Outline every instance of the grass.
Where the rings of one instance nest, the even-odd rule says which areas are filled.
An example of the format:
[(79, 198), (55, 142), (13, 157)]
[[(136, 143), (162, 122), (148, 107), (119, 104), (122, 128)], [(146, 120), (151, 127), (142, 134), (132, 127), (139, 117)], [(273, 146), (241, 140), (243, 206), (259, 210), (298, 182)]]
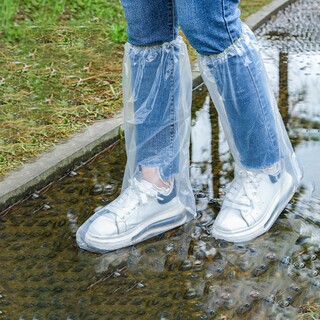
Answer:
[(307, 303), (307, 304), (300, 306), (300, 309), (301, 311), (297, 317), (297, 320), (315, 320), (320, 319), (320, 305), (312, 304)]
[(2, 36), (0, 60), (0, 176), (32, 158), (74, 132), (97, 120), (112, 117), (121, 106), (121, 73), (122, 45), (125, 41), (125, 21), (123, 17), (120, 2), (92, 1), (55, 1), (46, 1), (18, 2), (5, 0), (1, 11), (6, 13), (1, 17), (1, 30)]
[(262, 0), (250, 1), (246, 1), (240, 0), (240, 4), (241, 12), (242, 16), (244, 19), (253, 13), (257, 12), (261, 7), (271, 2), (273, 0)]
[(122, 42), (125, 38), (125, 23), (120, 2), (120, 0), (105, 1), (103, 0), (36, 0), (28, 1), (4, 0), (0, 8), (3, 13), (0, 18), (1, 28), (1, 32), (5, 39), (11, 41), (19, 41), (27, 34), (29, 28), (42, 28), (45, 26), (54, 26), (58, 25), (65, 26), (76, 26), (81, 24), (98, 26), (101, 22), (102, 29), (102, 33), (106, 33), (108, 39), (117, 42)]
[[(126, 40), (126, 24), (119, 0), (37, 0), (27, 1), (3, 0), (0, 5), (0, 37), (0, 177), (35, 157), (41, 152), (53, 146), (58, 142), (97, 120), (111, 117), (122, 107), (121, 76), (121, 65), (123, 54), (123, 45)], [(243, 19), (271, 0), (242, 0), (241, 5)], [(190, 48), (191, 60), (195, 59), (195, 53)]]

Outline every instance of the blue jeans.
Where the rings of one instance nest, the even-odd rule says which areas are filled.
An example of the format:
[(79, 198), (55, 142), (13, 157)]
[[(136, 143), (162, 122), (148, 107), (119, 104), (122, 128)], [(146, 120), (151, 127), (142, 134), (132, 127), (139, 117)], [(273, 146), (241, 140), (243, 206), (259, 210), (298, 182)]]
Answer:
[[(179, 171), (177, 153), (173, 151), (180, 146), (171, 143), (178, 132), (177, 126), (172, 126), (172, 119), (176, 118), (177, 114), (180, 74), (177, 68), (169, 68), (160, 76), (172, 78), (172, 82), (158, 80), (159, 74), (158, 69), (159, 63), (165, 61), (168, 66), (178, 60), (179, 54), (178, 50), (173, 43), (178, 34), (178, 25), (180, 25), (189, 42), (201, 56), (212, 57), (212, 66), (219, 60), (220, 55), (232, 49), (234, 44), (241, 39), (243, 28), (240, 18), (240, 12), (238, 8), (239, 0), (121, 0), (128, 24), (128, 42), (142, 51), (134, 50), (129, 55), (131, 59), (134, 102), (134, 107), (136, 119), (137, 163), (141, 166), (159, 166), (163, 178), (168, 178)], [(231, 134), (242, 165), (249, 169), (269, 166), (278, 161), (280, 157), (279, 147), (270, 94), (266, 81), (261, 75), (261, 64), (247, 64), (246, 59), (255, 60), (260, 59), (259, 53), (253, 49), (240, 55), (234, 55), (228, 63), (231, 67), (227, 76), (225, 68), (213, 67), (212, 71), (219, 92), (223, 100)], [(141, 61), (146, 61), (145, 56), (150, 54), (149, 49), (162, 51), (158, 57), (141, 66)], [(150, 91), (155, 89), (153, 85), (157, 80), (157, 99), (150, 99)], [(171, 152), (155, 157), (162, 150), (169, 151), (170, 148)], [(163, 44), (167, 44), (168, 50), (163, 50)], [(172, 159), (167, 154), (173, 154)], [(157, 159), (157, 163), (151, 159)]]

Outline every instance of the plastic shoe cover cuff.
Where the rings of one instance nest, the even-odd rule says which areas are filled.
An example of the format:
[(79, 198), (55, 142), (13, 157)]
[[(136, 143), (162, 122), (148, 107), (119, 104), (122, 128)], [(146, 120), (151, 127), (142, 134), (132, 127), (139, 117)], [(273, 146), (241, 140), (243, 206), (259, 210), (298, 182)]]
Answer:
[(237, 166), (246, 170), (259, 169), (269, 167), (281, 161), (281, 170), (285, 170), (293, 177), (294, 183), (297, 187), (301, 178), (301, 170), (298, 164), (285, 128), (259, 52), (258, 45), (252, 32), (244, 23), (242, 33), (237, 41), (220, 54), (208, 56), (199, 55), (198, 60), (201, 73), (219, 115), (220, 121), (232, 154)]

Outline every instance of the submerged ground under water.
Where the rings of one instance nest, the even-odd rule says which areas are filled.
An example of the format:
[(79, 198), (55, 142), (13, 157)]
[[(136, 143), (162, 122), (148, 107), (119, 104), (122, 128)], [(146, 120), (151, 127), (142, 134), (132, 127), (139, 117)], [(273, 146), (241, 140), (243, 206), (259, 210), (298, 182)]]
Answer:
[[(214, 110), (209, 104), (206, 90), (201, 88), (195, 92), (193, 104), (191, 178), (197, 199), (198, 217), (188, 225), (156, 237), (136, 246), (103, 255), (92, 254), (79, 249), (75, 242), (75, 233), (79, 225), (89, 217), (95, 208), (112, 200), (120, 191), (125, 161), (124, 143), (120, 142), (77, 171), (56, 182), (46, 191), (36, 194), (0, 219), (0, 319), (163, 319), (294, 319), (306, 303), (320, 305), (320, 132), (320, 17), (319, 0), (301, 0), (286, 9), (257, 32), (269, 75), (292, 142), (304, 169), (304, 178), (298, 191), (282, 215), (268, 233), (249, 243), (238, 245), (212, 239), (207, 232), (220, 208), (219, 198), (225, 186), (232, 177), (232, 161)], [(195, 141), (200, 126), (202, 139)]]

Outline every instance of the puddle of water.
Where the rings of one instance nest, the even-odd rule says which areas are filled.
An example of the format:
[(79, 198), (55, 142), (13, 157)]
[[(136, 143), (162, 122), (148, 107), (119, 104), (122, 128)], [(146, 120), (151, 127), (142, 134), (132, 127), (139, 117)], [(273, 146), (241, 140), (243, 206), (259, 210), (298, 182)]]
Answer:
[(318, 174), (320, 171), (320, 164), (319, 160), (320, 150), (320, 142), (306, 141), (296, 147), (296, 152), (297, 156), (304, 166), (304, 176), (302, 182), (303, 185), (308, 186), (308, 189), (314, 194), (320, 196), (320, 175)]
[(297, 156), (304, 169), (303, 187), (318, 195), (320, 186), (317, 172), (319, 165), (316, 156), (320, 154), (320, 88), (319, 84), (320, 74), (320, 30), (319, 26), (320, 18), (319, 0), (298, 1), (278, 14), (277, 18), (263, 26), (260, 30), (258, 38), (262, 47), (262, 53), (273, 89), (278, 99), (281, 112), (284, 118), (292, 141), (296, 148)]
[[(88, 218), (96, 207), (104, 205), (116, 197), (120, 190), (125, 161), (124, 143), (120, 142), (80, 169), (54, 184), (46, 191), (35, 195), (0, 219), (0, 319), (162, 319), (242, 319), (295, 319), (301, 305), (308, 303), (320, 304), (319, 290), (320, 286), (320, 181), (318, 175), (320, 142), (319, 132), (320, 90), (316, 90), (317, 66), (320, 51), (306, 52), (299, 47), (304, 41), (293, 41), (295, 49), (291, 49), (290, 39), (284, 55), (277, 45), (278, 34), (274, 32), (270, 38), (270, 30), (278, 30), (278, 18), (264, 27), (260, 33), (264, 36), (260, 40), (268, 54), (265, 59), (287, 128), (305, 172), (302, 185), (282, 215), (268, 233), (249, 243), (237, 245), (213, 239), (207, 233), (219, 209), (219, 199), (226, 183), (232, 179), (232, 160), (214, 109), (209, 104), (206, 91), (202, 88), (196, 92), (193, 103), (191, 178), (197, 198), (198, 217), (188, 225), (166, 233), (133, 247), (102, 255), (91, 254), (80, 250), (75, 244), (75, 233), (79, 225)], [(317, 1), (306, 0), (295, 4), (279, 17), (283, 26), (292, 25), (282, 20), (291, 19)], [(309, 20), (303, 20), (308, 31)], [(307, 69), (312, 75), (305, 75)]]

